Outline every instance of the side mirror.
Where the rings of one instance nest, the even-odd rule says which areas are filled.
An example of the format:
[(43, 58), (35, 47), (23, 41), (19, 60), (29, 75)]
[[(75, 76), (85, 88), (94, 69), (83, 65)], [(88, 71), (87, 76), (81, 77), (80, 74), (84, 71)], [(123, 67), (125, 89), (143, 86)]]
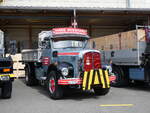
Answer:
[(58, 52), (56, 51), (55, 50), (52, 54), (53, 57), (57, 57), (58, 56)]
[(111, 57), (114, 57), (115, 52), (113, 50), (111, 53)]
[(92, 47), (94, 50), (96, 47), (96, 45), (94, 41), (93, 40)]

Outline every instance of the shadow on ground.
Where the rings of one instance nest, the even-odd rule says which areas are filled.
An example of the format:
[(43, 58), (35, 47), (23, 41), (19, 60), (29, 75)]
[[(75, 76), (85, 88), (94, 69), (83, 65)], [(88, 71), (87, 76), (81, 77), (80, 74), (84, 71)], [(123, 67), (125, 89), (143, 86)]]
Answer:
[(130, 90), (134, 90), (138, 91), (139, 89), (139, 91), (150, 92), (150, 85), (143, 82), (139, 83), (138, 84), (136, 83), (132, 83), (127, 86), (122, 87), (118, 87), (116, 88), (121, 88)]
[[(96, 96), (93, 91), (83, 91), (75, 89), (65, 89), (64, 97), (61, 99), (66, 99), (64, 100), (69, 99), (70, 99), (79, 101), (85, 99), (90, 99), (88, 98), (97, 99), (101, 97), (102, 96)], [(33, 86), (30, 88), (35, 89), (39, 92), (39, 93), (47, 97), (47, 98), (51, 98), (50, 97), (46, 88), (46, 87), (38, 85), (39, 86)], [(20, 79), (21, 83), (22, 81), (24, 85), (25, 84), (25, 80), (24, 79)], [(31, 86), (26, 86), (29, 87)]]

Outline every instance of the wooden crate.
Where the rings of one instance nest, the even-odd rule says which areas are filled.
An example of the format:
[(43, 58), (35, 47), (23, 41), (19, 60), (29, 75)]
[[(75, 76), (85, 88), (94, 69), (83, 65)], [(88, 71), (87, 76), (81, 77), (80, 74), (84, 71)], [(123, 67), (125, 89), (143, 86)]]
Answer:
[(136, 48), (137, 46), (137, 31), (135, 30), (130, 31), (121, 33), (121, 49), (127, 49)]
[(105, 50), (115, 50), (113, 49), (118, 50), (120, 47), (120, 43), (119, 39), (120, 41), (119, 35), (121, 34), (115, 34), (113, 35), (105, 36), (105, 41), (106, 39), (105, 43), (105, 47), (106, 45)]
[(100, 37), (92, 39), (91, 40), (92, 43), (94, 41), (96, 44), (96, 49), (101, 50), (115, 50), (130, 49), (137, 48), (137, 41), (145, 41), (145, 30), (141, 29), (137, 29), (139, 30), (132, 30), (127, 32), (123, 32), (111, 35)]
[(138, 34), (138, 40), (141, 41), (146, 41), (146, 37), (145, 30), (141, 29), (139, 29), (138, 32), (137, 36)]
[(96, 49), (99, 48), (102, 50), (105, 50), (106, 48), (105, 44), (106, 44), (105, 40), (106, 42), (105, 38), (97, 38), (95, 39), (90, 40), (90, 45), (92, 45), (93, 41), (94, 41), (96, 45)]

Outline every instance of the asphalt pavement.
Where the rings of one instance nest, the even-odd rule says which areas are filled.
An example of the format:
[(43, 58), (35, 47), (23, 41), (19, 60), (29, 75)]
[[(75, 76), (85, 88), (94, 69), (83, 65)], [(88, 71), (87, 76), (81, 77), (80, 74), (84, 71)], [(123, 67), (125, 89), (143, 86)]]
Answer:
[(150, 113), (150, 88), (143, 85), (144, 86), (132, 86), (121, 88), (116, 88), (112, 87), (108, 95), (102, 96), (95, 96), (93, 92), (89, 92), (73, 91), (68, 92), (63, 99), (58, 100), (54, 100), (50, 98), (45, 88), (40, 86), (28, 87), (25, 85), (24, 80), (20, 79), (18, 79), (13, 83), (13, 87), (12, 98), (10, 99), (0, 99), (0, 113)]

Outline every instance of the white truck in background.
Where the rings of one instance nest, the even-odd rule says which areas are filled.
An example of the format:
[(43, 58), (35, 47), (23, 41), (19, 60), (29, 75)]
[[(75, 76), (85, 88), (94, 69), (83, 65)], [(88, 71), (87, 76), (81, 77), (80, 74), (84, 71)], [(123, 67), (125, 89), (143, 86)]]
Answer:
[(150, 38), (150, 26), (136, 26), (136, 30), (129, 31), (111, 35), (106, 36), (92, 39), (91, 41), (94, 43), (96, 49), (100, 50), (102, 54), (102, 61), (104, 61), (103, 64), (109, 64), (112, 66), (112, 70), (116, 78), (111, 84), (113, 85), (111, 86), (121, 86), (126, 85), (132, 81), (137, 82), (143, 82), (150, 83)]

